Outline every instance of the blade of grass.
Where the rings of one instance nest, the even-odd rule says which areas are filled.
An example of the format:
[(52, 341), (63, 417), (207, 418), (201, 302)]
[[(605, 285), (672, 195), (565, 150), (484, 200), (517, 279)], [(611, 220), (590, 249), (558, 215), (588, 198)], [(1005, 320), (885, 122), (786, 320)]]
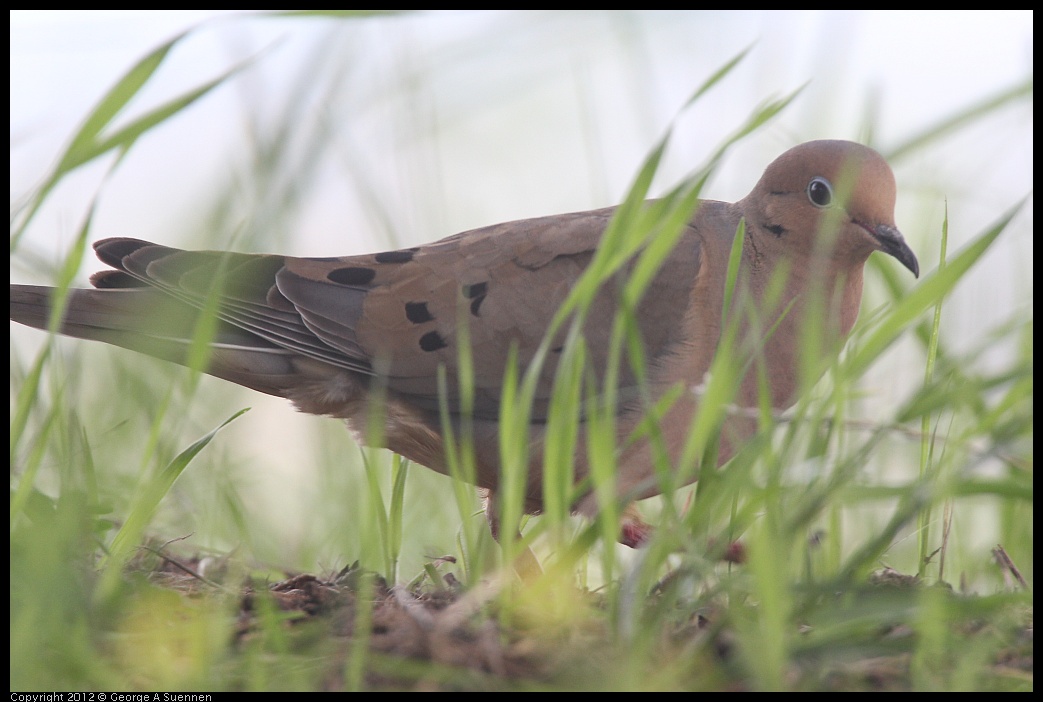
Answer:
[(196, 441), (178, 455), (170, 464), (146, 481), (139, 489), (126, 520), (113, 539), (103, 570), (102, 578), (97, 594), (103, 600), (113, 593), (121, 575), (123, 567), (136, 547), (157, 509), (160, 502), (191, 461), (206, 447), (219, 431), (248, 410), (244, 409), (237, 412), (207, 434)]
[(144, 88), (177, 43), (193, 32), (194, 28), (182, 32), (152, 51), (134, 65), (102, 98), (88, 116), (60, 157), (57, 164), (28, 202), (20, 222), (15, 226), (10, 243), (11, 251), (16, 248), (24, 231), (55, 186), (68, 174), (83, 165), (111, 151), (119, 150), (118, 162), (141, 136), (178, 114), (256, 60), (255, 56), (234, 66), (215, 78), (160, 105), (106, 136), (102, 133), (134, 97)]
[[(936, 303), (927, 355), (924, 382), (925, 386), (931, 383), (935, 369), (940, 332), (942, 308), (944, 297), (940, 297)], [(919, 547), (919, 564), (917, 573), (918, 577), (924, 577), (930, 551), (931, 506), (929, 503), (918, 517)], [(931, 457), (935, 445), (928, 438), (931, 434), (931, 415), (925, 413), (921, 420), (921, 430), (922, 434), (920, 464), (920, 480), (931, 479), (932, 465), (936, 471), (941, 464), (932, 464)], [(948, 234), (947, 203), (942, 225), (938, 271), (945, 270)]]
[(993, 244), (1024, 204), (1022, 200), (985, 231), (975, 238), (957, 254), (945, 268), (937, 271), (925, 279), (896, 304), (886, 323), (880, 325), (860, 344), (857, 352), (846, 360), (846, 373), (861, 375), (876, 358), (893, 343), (906, 327), (921, 314), (935, 304), (953, 288)]

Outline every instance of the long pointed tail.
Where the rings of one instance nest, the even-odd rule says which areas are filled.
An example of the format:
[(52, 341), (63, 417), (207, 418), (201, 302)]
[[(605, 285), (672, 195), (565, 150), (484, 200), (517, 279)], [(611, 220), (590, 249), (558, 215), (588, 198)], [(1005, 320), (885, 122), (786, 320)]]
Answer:
[[(101, 341), (186, 366), (193, 339), (198, 332), (200, 311), (160, 291), (143, 287), (123, 290), (71, 289), (66, 301), (60, 333), (83, 339)], [(268, 394), (283, 396), (297, 373), (294, 353), (278, 347), (240, 328), (220, 322), (209, 344), (211, 355), (206, 369), (207, 373)], [(48, 330), (55, 288), (12, 284), (10, 288), (10, 320), (32, 327)]]

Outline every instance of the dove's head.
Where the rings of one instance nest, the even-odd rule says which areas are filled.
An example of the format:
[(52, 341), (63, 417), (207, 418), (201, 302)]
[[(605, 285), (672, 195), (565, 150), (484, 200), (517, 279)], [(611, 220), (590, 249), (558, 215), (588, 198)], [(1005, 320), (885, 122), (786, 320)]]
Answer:
[(918, 277), (918, 261), (894, 223), (896, 188), (894, 176), (888, 164), (876, 151), (857, 143), (837, 140), (821, 140), (804, 143), (785, 152), (769, 165), (754, 189), (742, 204), (748, 224), (764, 232), (764, 239), (775, 241), (789, 255), (827, 255), (841, 265), (860, 266), (873, 251), (882, 251), (894, 257)]

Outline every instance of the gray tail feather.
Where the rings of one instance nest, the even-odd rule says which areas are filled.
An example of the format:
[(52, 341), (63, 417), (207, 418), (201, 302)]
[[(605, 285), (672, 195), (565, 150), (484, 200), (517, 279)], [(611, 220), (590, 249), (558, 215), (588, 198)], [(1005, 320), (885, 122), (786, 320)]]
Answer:
[[(112, 344), (186, 366), (201, 312), (160, 291), (144, 288), (109, 290), (71, 289), (66, 300), (60, 334)], [(297, 374), (294, 363), (296, 355), (237, 327), (220, 322), (210, 344), (210, 358), (204, 372), (268, 394), (283, 396)], [(49, 326), (54, 288), (12, 284), (10, 291), (10, 320), (45, 331)]]

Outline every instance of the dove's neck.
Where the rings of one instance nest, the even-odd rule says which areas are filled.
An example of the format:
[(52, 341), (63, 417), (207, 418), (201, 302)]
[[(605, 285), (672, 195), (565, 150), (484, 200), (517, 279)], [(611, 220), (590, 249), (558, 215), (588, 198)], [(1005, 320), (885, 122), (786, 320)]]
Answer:
[(740, 386), (738, 402), (741, 406), (757, 407), (764, 387), (770, 394), (771, 405), (778, 410), (792, 405), (800, 395), (818, 381), (828, 365), (828, 361), (836, 356), (857, 319), (862, 293), (862, 265), (842, 267), (820, 257), (784, 256), (770, 259), (773, 263), (756, 268), (746, 255), (733, 309), (741, 325), (739, 346), (748, 368)]

